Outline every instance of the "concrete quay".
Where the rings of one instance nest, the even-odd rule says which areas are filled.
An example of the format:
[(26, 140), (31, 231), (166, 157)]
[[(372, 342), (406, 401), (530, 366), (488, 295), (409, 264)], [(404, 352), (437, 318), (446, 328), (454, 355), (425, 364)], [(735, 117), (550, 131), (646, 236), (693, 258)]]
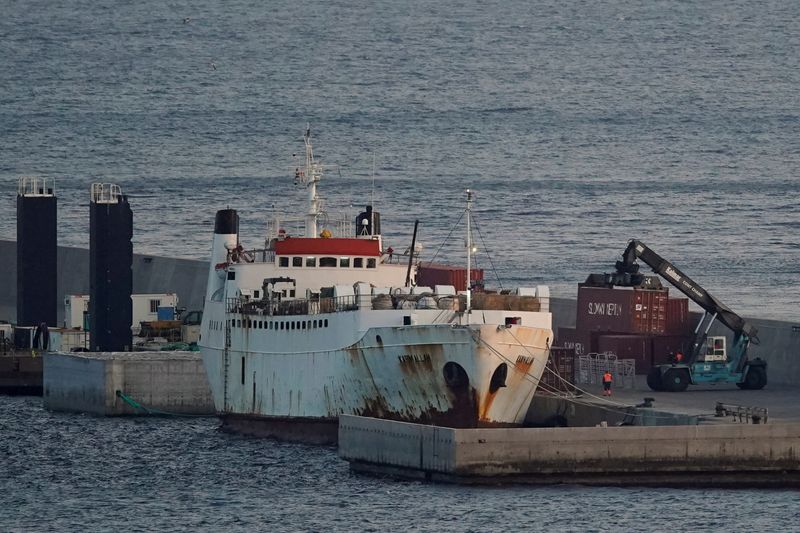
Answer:
[(0, 355), (0, 394), (42, 396), (42, 377), (43, 359), (39, 356), (34, 356), (29, 353), (12, 354)]
[[(614, 388), (611, 398), (602, 398), (602, 388), (598, 385), (579, 385), (590, 394), (578, 399), (581, 403), (601, 409), (608, 414), (608, 425), (615, 424), (614, 412), (619, 413), (620, 405), (641, 405), (646, 397), (653, 398), (653, 409), (681, 415), (696, 417), (703, 423), (718, 422), (715, 418), (715, 407), (718, 402), (727, 405), (768, 409), (768, 424), (791, 423), (800, 423), (800, 386), (771, 383), (761, 390), (741, 390), (733, 384), (708, 384), (700, 386), (690, 385), (686, 391), (677, 393), (652, 391), (646, 384), (646, 376), (636, 376), (636, 380), (633, 388)], [(538, 395), (532, 404), (526, 423), (533, 423), (536, 404), (541, 400)], [(596, 425), (602, 419), (592, 419), (585, 423), (576, 418), (569, 426), (588, 425)], [(724, 418), (723, 421), (731, 422), (733, 418)], [(561, 412), (567, 407), (561, 406)]]
[(538, 484), (633, 485), (653, 486), (800, 487), (800, 423), (756, 425), (742, 424), (654, 427), (620, 427), (456, 429), (345, 415), (339, 420), (339, 455), (349, 462), (354, 472), (448, 483), (481, 484), (519, 483)]
[(43, 400), (45, 408), (55, 411), (81, 412), (108, 416), (121, 415), (172, 414), (214, 414), (215, 410), (202, 358), (198, 352), (80, 352), (76, 353), (46, 353), (43, 358)]

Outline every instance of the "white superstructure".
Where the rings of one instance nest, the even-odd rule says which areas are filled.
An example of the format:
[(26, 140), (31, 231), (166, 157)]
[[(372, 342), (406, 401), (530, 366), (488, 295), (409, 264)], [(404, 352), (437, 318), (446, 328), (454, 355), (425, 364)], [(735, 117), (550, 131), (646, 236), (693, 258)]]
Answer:
[[(322, 441), (335, 440), (335, 421), (339, 414), (350, 413), (463, 427), (497, 424), (520, 424), (523, 420), (548, 357), (552, 333), (551, 316), (543, 299), (535, 295), (471, 293), (465, 278), (462, 295), (453, 286), (415, 287), (417, 264), (407, 256), (393, 255), (380, 238), (380, 215), (369, 207), (356, 218), (356, 226), (321, 224), (316, 186), (322, 171), (314, 160), (308, 131), (305, 137), (306, 163), (294, 176), (309, 189), (309, 207), (303, 219), (304, 231), (298, 237), (283, 229), (285, 220), (273, 223), (264, 250), (245, 250), (238, 240), (238, 214), (231, 209), (217, 212), (200, 343), (216, 407), (227, 426), (241, 431)], [(470, 237), (467, 231), (467, 254), (471, 253)], [(546, 286), (537, 290), (545, 298)]]

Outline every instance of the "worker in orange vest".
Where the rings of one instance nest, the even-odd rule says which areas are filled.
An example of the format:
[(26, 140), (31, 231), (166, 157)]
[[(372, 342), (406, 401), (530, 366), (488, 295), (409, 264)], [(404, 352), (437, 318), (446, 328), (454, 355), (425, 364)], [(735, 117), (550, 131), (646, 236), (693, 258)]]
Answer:
[(603, 387), (603, 396), (611, 396), (612, 392), (611, 393), (611, 388), (613, 380), (612, 374), (607, 370), (603, 375), (602, 379)]

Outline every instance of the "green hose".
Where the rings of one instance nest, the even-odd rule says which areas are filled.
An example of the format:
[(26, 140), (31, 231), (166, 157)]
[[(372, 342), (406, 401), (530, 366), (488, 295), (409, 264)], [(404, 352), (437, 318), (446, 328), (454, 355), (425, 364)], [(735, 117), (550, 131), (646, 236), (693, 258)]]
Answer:
[(148, 415), (163, 416), (190, 417), (210, 417), (216, 415), (200, 414), (194, 414), (178, 413), (149, 408), (137, 402), (133, 399), (123, 393), (119, 390), (116, 391), (116, 396), (122, 399), (126, 403), (135, 409), (142, 411)]

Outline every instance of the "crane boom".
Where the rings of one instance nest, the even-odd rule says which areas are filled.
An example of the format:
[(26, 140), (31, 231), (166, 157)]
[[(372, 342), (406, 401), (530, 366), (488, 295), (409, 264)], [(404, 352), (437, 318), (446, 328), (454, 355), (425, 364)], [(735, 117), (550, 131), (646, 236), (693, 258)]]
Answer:
[(629, 243), (622, 256), (623, 260), (616, 263), (617, 274), (635, 274), (640, 266), (636, 263), (636, 259), (640, 259), (694, 302), (710, 314), (716, 315), (717, 319), (737, 334), (745, 334), (753, 343), (758, 343), (757, 329), (709, 293), (671, 263), (663, 258), (639, 240), (633, 239)]

